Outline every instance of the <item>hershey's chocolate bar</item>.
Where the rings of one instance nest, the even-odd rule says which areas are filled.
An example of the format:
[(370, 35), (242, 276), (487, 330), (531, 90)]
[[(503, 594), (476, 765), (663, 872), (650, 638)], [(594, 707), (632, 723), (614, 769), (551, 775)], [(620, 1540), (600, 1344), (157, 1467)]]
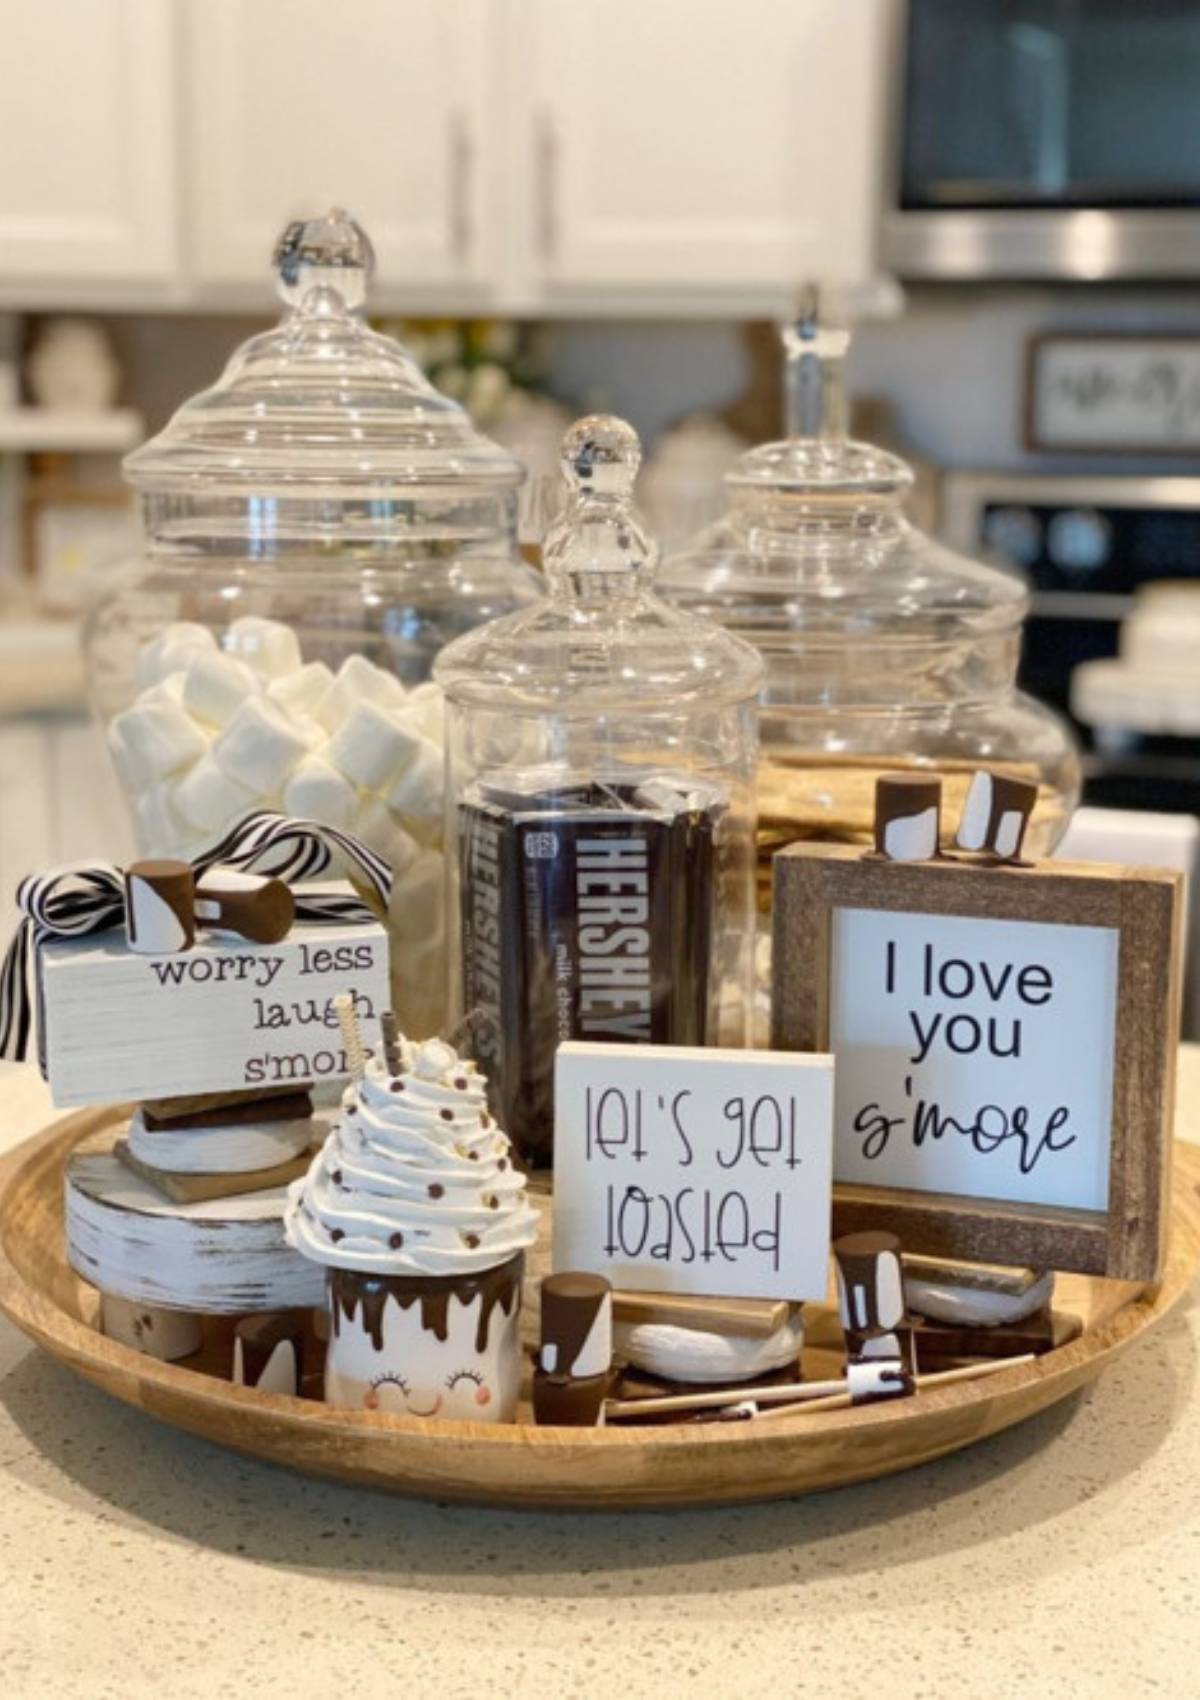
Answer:
[(714, 881), (714, 830), (725, 804), (715, 788), (662, 777), (640, 787), (594, 781), (555, 787), (546, 775), (498, 775), (470, 791), (459, 810), (464, 1009), (471, 1021), (467, 1046), (489, 1078), (493, 1109), (519, 1150), (533, 1163), (547, 1164), (552, 1158), (554, 1056), (559, 1041), (570, 1039), (703, 1045), (707, 1020)]

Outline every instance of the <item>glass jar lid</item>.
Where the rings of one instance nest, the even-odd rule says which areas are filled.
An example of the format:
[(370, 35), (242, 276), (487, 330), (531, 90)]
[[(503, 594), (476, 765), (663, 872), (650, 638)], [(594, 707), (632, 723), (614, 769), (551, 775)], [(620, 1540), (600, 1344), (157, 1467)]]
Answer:
[(519, 463), (477, 431), (463, 408), (433, 388), (401, 343), (373, 332), (359, 315), (375, 261), (367, 234), (337, 208), (322, 218), (291, 223), (283, 232), (274, 254), (278, 293), (288, 308), (278, 325), (236, 349), (216, 385), (184, 402), (161, 433), (124, 459), (128, 483), (144, 494), (195, 493), (305, 497), (394, 495), (396, 486), (442, 486), (463, 481), (488, 489), (516, 488), (525, 476)]
[(1028, 593), (1018, 577), (959, 555), (911, 525), (901, 509), (914, 481), (910, 465), (882, 448), (848, 438), (843, 370), (850, 335), (843, 329), (820, 321), (815, 291), (809, 291), (794, 321), (784, 327), (787, 436), (746, 452), (725, 477), (730, 509), (664, 565), (661, 590), (676, 604), (718, 620), (764, 649), (787, 646), (790, 641), (843, 643), (847, 638), (925, 645), (1017, 627), (1027, 611)]
[(682, 712), (754, 698), (762, 683), (763, 665), (754, 648), (719, 627), (667, 604), (652, 589), (658, 552), (631, 500), (641, 456), (638, 436), (627, 423), (607, 415), (579, 419), (562, 438), (561, 467), (568, 490), (566, 507), (544, 542), (543, 557), (548, 593), (540, 602), (464, 635), (446, 648), (435, 663), (434, 676), (457, 703), (532, 713), (549, 711), (567, 718), (670, 710)]

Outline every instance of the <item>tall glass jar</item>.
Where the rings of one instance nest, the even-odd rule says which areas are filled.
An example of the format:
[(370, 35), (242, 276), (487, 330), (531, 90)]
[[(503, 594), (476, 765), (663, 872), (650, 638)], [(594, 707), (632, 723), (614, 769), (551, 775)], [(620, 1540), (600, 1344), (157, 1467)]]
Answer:
[(1066, 722), (1015, 687), (1028, 594), (1020, 579), (955, 554), (912, 526), (902, 511), (913, 477), (906, 463), (876, 446), (848, 439), (842, 375), (849, 335), (817, 320), (815, 296), (785, 330), (788, 436), (746, 453), (727, 476), (729, 511), (663, 566), (662, 592), (678, 606), (714, 619), (755, 645), (765, 660), (759, 780), (759, 886), (761, 907), (769, 904), (771, 855), (786, 843), (807, 837), (870, 843), (875, 779), (880, 771), (919, 767), (942, 775), (947, 828), (952, 832), (972, 769), (983, 764), (1037, 781), (1040, 795), (1026, 842), (1032, 854), (1047, 854), (1061, 838), (1078, 797), (1081, 769)]
[(595, 416), (579, 421), (564, 437), (562, 460), (569, 501), (544, 545), (547, 599), (457, 639), (434, 664), (447, 703), (449, 914), (459, 933), (454, 992), (465, 1044), (490, 1076), (496, 1112), (519, 1148), (536, 1164), (552, 1158), (554, 1052), (560, 1040), (742, 1044), (747, 1041), (752, 963), (756, 700), (764, 669), (752, 647), (658, 599), (652, 588), (657, 553), (630, 501), (640, 455), (636, 434), (620, 420)]
[(124, 471), (139, 497), (147, 547), (92, 616), (85, 641), (91, 692), (134, 816), (142, 852), (194, 856), (252, 809), (275, 808), (353, 831), (392, 860), (397, 876), (391, 919), (395, 1006), (411, 1032), (433, 1032), (444, 1014), (442, 703), (429, 677), (433, 657), (446, 642), (475, 625), (537, 599), (542, 580), (520, 560), (515, 532), (520, 464), (477, 433), (463, 409), (434, 390), (399, 343), (373, 333), (360, 314), (374, 260), (368, 239), (344, 212), (287, 227), (275, 252), (278, 289), (287, 309), (277, 327), (239, 347), (214, 387), (184, 403), (159, 436), (128, 457)]

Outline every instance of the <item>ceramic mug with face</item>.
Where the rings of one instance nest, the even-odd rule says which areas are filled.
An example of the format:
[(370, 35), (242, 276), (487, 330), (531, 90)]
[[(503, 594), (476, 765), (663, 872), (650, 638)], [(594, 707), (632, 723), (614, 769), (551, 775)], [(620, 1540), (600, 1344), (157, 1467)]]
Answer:
[(524, 1257), (519, 1255), (492, 1269), (468, 1276), (382, 1276), (337, 1269), (329, 1270), (330, 1334), (326, 1364), (325, 1399), (331, 1406), (429, 1418), (500, 1422), (516, 1421), (521, 1375), (519, 1316)]

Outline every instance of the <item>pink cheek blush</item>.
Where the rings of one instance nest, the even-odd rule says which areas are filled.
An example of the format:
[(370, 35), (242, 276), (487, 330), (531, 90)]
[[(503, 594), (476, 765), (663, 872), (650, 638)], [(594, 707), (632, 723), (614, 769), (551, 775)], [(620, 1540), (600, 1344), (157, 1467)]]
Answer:
[(490, 1403), (492, 1395), (490, 1389), (485, 1385), (478, 1387), (474, 1396), (476, 1403), (480, 1406), (485, 1406)]
[(377, 1391), (373, 1387), (364, 1394), (363, 1401), (364, 1407), (369, 1410), (374, 1410), (378, 1409), (379, 1403), (379, 1396)]

